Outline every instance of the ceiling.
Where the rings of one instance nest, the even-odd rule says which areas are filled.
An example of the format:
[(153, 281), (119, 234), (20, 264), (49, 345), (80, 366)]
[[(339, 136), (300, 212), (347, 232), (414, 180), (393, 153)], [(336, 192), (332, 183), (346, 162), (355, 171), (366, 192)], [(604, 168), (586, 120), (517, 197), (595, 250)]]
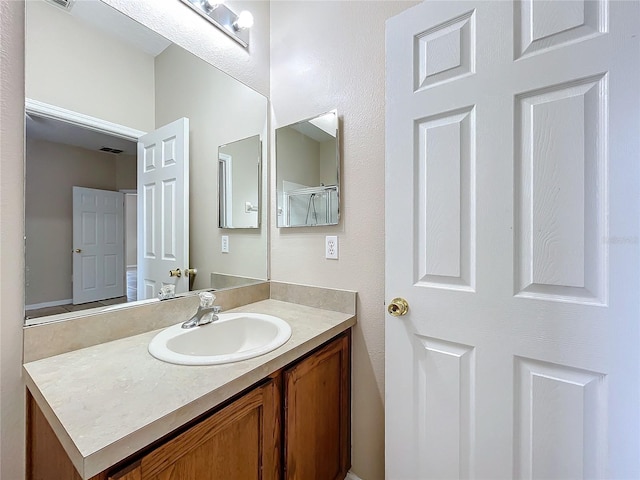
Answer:
[(137, 149), (137, 142), (135, 142), (115, 137), (69, 123), (53, 119), (33, 115), (33, 114), (26, 115), (26, 131), (28, 140), (43, 140), (51, 142), (65, 144), (83, 148), (90, 150), (99, 150), (103, 147), (122, 150), (124, 154), (136, 155)]
[(75, 0), (71, 5), (70, 14), (83, 22), (115, 37), (131, 45), (135, 48), (155, 57), (170, 45), (170, 41), (103, 2), (99, 0)]

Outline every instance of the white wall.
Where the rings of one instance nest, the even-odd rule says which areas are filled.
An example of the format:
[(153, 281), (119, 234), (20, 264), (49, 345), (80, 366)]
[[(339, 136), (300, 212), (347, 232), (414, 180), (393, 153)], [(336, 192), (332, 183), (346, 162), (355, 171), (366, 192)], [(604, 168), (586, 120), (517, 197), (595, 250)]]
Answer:
[[(0, 478), (10, 480), (24, 478), (24, 387), (21, 380), (23, 308), (24, 304), (23, 195), (24, 61), (24, 0), (0, 0)], [(246, 8), (252, 11), (256, 24), (252, 29), (250, 54), (178, 1), (158, 2), (154, 0), (109, 0), (105, 2), (114, 5), (142, 23), (159, 31), (180, 45), (194, 48), (205, 60), (228, 71), (234, 76), (265, 95), (269, 94), (269, 2), (246, 1), (228, 2), (235, 9)]]
[[(358, 323), (353, 338), (352, 471), (365, 480), (384, 479), (384, 153), (384, 85), (385, 49), (384, 44), (385, 20), (418, 2), (340, 1), (331, 2), (313, 1), (278, 1), (271, 4), (271, 99), (273, 107), (272, 127), (276, 128), (337, 108), (341, 121), (343, 152), (341, 218), (339, 226), (295, 229), (278, 229), (272, 212), (271, 267), (274, 280), (358, 290)], [(340, 260), (324, 260), (324, 236), (339, 235)], [(272, 179), (272, 193), (276, 184)]]
[(24, 3), (4, 0), (0, 2), (0, 478), (8, 480), (24, 478), (24, 428), (25, 424), (24, 409), (24, 387), (21, 379), (23, 302), (24, 292), (23, 228), (23, 169), (24, 83)]
[(30, 98), (143, 131), (154, 130), (154, 58), (109, 35), (92, 27), (59, 8), (43, 1), (27, 1), (26, 74), (26, 95)]

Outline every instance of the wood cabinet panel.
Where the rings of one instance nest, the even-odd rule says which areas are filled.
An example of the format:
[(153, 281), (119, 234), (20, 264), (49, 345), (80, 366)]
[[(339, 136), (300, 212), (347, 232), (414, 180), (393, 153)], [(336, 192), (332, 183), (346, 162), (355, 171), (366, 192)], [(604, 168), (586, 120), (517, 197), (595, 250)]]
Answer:
[(280, 460), (280, 421), (279, 388), (278, 381), (271, 379), (266, 384), (251, 391), (174, 439), (169, 441), (142, 458), (141, 463), (142, 480), (224, 480), (231, 479), (262, 480), (277, 480)]
[[(27, 453), (26, 476), (27, 480), (83, 480), (75, 468), (42, 412), (37, 405), (31, 394), (27, 391), (27, 403), (26, 407), (27, 417)], [(107, 480), (106, 475), (100, 474), (90, 480)]]
[(285, 402), (284, 427), (285, 452), (284, 475), (285, 480), (343, 480), (350, 466), (350, 335), (344, 335), (284, 372), (284, 398)]

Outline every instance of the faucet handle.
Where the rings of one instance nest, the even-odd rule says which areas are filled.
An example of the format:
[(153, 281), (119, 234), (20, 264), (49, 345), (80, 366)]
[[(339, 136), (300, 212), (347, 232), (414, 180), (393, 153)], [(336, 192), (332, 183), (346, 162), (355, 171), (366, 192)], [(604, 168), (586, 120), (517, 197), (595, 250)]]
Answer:
[(200, 307), (204, 308), (208, 308), (212, 307), (216, 297), (213, 293), (209, 292), (201, 292), (200, 294), (199, 292), (200, 303)]

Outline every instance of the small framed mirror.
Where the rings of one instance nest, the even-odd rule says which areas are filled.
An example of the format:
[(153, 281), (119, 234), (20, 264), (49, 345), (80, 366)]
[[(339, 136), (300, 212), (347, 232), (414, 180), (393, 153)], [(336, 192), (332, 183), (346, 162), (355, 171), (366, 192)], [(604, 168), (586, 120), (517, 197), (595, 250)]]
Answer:
[(275, 137), (276, 153), (277, 227), (296, 227), (334, 225), (339, 223), (339, 191), (340, 179), (339, 132), (337, 111), (333, 110), (325, 114), (276, 129)]
[(261, 142), (259, 134), (254, 136), (223, 145), (218, 148), (219, 214), (219, 227), (228, 229), (237, 228), (259, 228), (260, 218), (260, 200), (261, 154)]

